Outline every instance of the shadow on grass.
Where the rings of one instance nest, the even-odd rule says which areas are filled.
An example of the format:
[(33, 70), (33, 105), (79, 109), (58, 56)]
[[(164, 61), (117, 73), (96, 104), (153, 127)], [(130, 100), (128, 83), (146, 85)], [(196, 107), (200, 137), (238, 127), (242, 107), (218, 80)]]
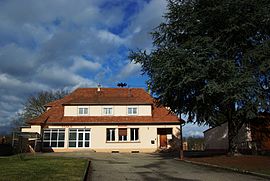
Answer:
[(0, 156), (10, 156), (14, 154), (13, 151), (13, 149), (11, 145), (9, 144), (0, 144)]

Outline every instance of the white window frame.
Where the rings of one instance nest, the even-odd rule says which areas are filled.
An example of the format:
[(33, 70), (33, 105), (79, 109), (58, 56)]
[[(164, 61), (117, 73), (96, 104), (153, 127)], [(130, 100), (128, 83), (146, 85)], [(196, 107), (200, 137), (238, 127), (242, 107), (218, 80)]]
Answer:
[[(131, 142), (138, 142), (140, 140), (140, 137), (139, 136), (140, 134), (139, 134), (139, 128), (130, 128), (130, 140)], [(135, 130), (137, 129), (138, 130), (138, 139), (137, 140), (135, 138), (136, 137), (136, 131)], [(133, 141), (131, 135), (133, 134), (134, 140)], [(133, 130), (134, 130), (134, 131)], [(133, 132), (132, 131), (133, 131)]]
[[(65, 146), (65, 129), (59, 128), (60, 129), (56, 128), (51, 128), (47, 129), (44, 129), (43, 133), (43, 137), (45, 133), (49, 133), (50, 135), (50, 139), (48, 140), (44, 140), (43, 138), (43, 147), (46, 148), (64, 148)], [(52, 135), (53, 131), (55, 134), (55, 132), (57, 133), (57, 137), (56, 140), (52, 140)], [(60, 133), (64, 133), (64, 138), (63, 140), (59, 140), (59, 135)], [(56, 146), (53, 147), (51, 146), (52, 142), (56, 142)], [(59, 147), (59, 142), (63, 142), (63, 146)], [(49, 143), (49, 146), (48, 147), (44, 146), (44, 143)]]
[[(115, 142), (116, 140), (116, 128), (106, 128), (106, 142)], [(107, 132), (109, 129), (109, 136), (110, 138), (111, 139), (107, 140)], [(112, 136), (113, 131), (114, 129), (114, 140), (112, 140), (113, 134)]]
[[(81, 116), (88, 116), (90, 112), (90, 110), (89, 106), (78, 106), (78, 115)], [(80, 110), (81, 109), (83, 109), (83, 113), (81, 115)], [(85, 113), (85, 110), (87, 110), (87, 113)]]
[[(108, 116), (109, 115), (109, 116), (112, 115), (113, 115), (113, 107), (103, 107), (103, 110), (102, 108), (103, 115), (104, 115)], [(111, 109), (111, 113), (109, 114), (107, 114), (106, 110), (105, 112), (106, 109)]]
[[(75, 129), (76, 131), (76, 140), (72, 140), (72, 141), (69, 139), (68, 140), (68, 148), (91, 148), (91, 129), (89, 128), (70, 128), (69, 131), (68, 135), (70, 135), (71, 130), (73, 130), (75, 134)], [(83, 134), (83, 138), (82, 140), (83, 144), (82, 147), (79, 147), (79, 134)], [(76, 146), (74, 147), (70, 147), (70, 142), (73, 142), (74, 142)], [(86, 140), (85, 138), (85, 134), (88, 133), (89, 135), (89, 140)], [(89, 146), (85, 146), (86, 141), (87, 142), (89, 143)]]
[[(138, 106), (130, 106), (128, 107), (127, 108), (127, 115), (138, 115)], [(129, 109), (132, 109), (132, 112), (130, 113), (129, 114)], [(136, 113), (134, 113), (134, 109), (136, 109)]]

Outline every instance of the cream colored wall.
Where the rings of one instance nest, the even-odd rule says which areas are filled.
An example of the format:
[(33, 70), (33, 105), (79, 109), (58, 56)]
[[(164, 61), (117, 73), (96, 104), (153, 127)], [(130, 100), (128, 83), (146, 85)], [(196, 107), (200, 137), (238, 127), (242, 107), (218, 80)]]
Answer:
[(100, 106), (89, 106), (90, 112), (90, 116), (101, 116), (102, 112), (102, 107)]
[(29, 128), (21, 128), (21, 132), (30, 132), (39, 133), (40, 135), (41, 131), (41, 126), (37, 125), (31, 125), (31, 127)]
[(127, 107), (125, 106), (113, 106), (113, 110), (114, 114), (112, 115), (116, 116), (120, 116), (127, 115)]
[(173, 127), (173, 134), (175, 137), (180, 139), (180, 125), (178, 126)]
[[(116, 136), (116, 142), (106, 142), (106, 128), (108, 127), (98, 127), (92, 128), (92, 148), (95, 149), (109, 149), (116, 150), (120, 148), (123, 149), (127, 149), (127, 148), (131, 149), (135, 149), (135, 150), (139, 148), (143, 149), (144, 148), (157, 148), (157, 144), (151, 144), (151, 140), (155, 140), (156, 142), (157, 137), (156, 130), (152, 127), (140, 127), (136, 126), (134, 127), (139, 128), (139, 141), (137, 142), (129, 142), (131, 141), (125, 142), (118, 142), (118, 137)], [(128, 131), (128, 140), (130, 140), (130, 134)], [(119, 127), (111, 126), (108, 128), (117, 128)], [(129, 127), (125, 127), (127, 128), (131, 128), (130, 125)], [(117, 131), (116, 135), (118, 135)]]
[[(215, 150), (222, 149), (228, 149), (228, 123), (225, 123), (220, 126), (214, 128), (204, 133), (205, 147), (205, 149), (217, 149)], [(235, 143), (239, 144), (244, 143), (250, 141), (252, 141), (250, 131), (248, 127), (249, 126), (243, 125), (235, 139)]]
[(142, 116), (151, 116), (151, 106), (147, 105), (140, 105), (139, 107), (138, 105), (139, 111), (139, 115)]
[(111, 105), (99, 105), (97, 106), (65, 106), (64, 109), (64, 116), (78, 116), (78, 108), (81, 107), (89, 107), (90, 110), (89, 113), (90, 116), (104, 116), (103, 113), (103, 108), (106, 107), (112, 107), (113, 109), (113, 115), (111, 116), (127, 116), (127, 111), (128, 107), (137, 107), (138, 109), (138, 115), (136, 116), (151, 116), (152, 114), (152, 109), (151, 105), (119, 105), (115, 106)]
[(78, 106), (64, 106), (64, 116), (77, 116), (78, 112)]
[(222, 149), (223, 150), (228, 148), (228, 128), (227, 123), (225, 123), (220, 126), (213, 128), (210, 130), (204, 133), (204, 135), (205, 149), (212, 150), (218, 150)]
[[(179, 132), (179, 130), (178, 126), (164, 125), (156, 125), (146, 126), (138, 125), (122, 126), (118, 126), (113, 125), (109, 126), (49, 126), (49, 128), (65, 128), (65, 147), (63, 148), (58, 148), (59, 149), (70, 149), (72, 148), (68, 148), (68, 129), (71, 128), (90, 128), (91, 130), (91, 139), (90, 141), (91, 149), (98, 151), (123, 151), (128, 152), (133, 151), (148, 152), (152, 152), (156, 150), (159, 146), (159, 139), (157, 133), (157, 128), (173, 128), (173, 133), (175, 137), (179, 136), (178, 130)], [(137, 142), (133, 142), (129, 141), (125, 142), (119, 142), (117, 137), (118, 133), (116, 129), (116, 141), (114, 142), (107, 142), (106, 139), (106, 128), (135, 128), (139, 128), (139, 141)], [(129, 129), (128, 130), (128, 140), (130, 140), (130, 136)], [(151, 140), (154, 140), (154, 144), (151, 144)], [(84, 149), (90, 149), (88, 148), (81, 148)], [(53, 148), (56, 150), (57, 150), (57, 148)], [(71, 149), (74, 150), (74, 148)]]

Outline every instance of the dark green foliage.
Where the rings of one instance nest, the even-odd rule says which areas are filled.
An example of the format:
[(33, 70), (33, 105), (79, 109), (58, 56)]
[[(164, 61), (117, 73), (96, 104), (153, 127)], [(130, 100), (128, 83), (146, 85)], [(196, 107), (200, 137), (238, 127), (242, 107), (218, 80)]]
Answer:
[(148, 83), (154, 95), (156, 95), (160, 103), (171, 108), (172, 112), (183, 113), (189, 115), (189, 121), (214, 126), (226, 121), (229, 123), (229, 132), (230, 152), (234, 149), (233, 139), (241, 127), (246, 121), (256, 117), (259, 111), (269, 111), (270, 84), (270, 1), (265, 0), (171, 0), (168, 3), (168, 11), (165, 15), (166, 21), (158, 26), (154, 32), (152, 32), (154, 48), (149, 54), (144, 51), (131, 52), (130, 59), (142, 65), (142, 69), (149, 77)]
[(8, 156), (13, 155), (13, 149), (11, 145), (12, 144), (0, 144), (0, 156)]

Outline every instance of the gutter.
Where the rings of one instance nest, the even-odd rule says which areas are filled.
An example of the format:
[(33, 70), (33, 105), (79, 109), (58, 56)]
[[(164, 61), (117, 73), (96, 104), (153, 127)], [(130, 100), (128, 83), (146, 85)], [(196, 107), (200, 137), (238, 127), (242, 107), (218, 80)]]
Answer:
[(181, 123), (177, 122), (154, 122), (148, 123), (142, 122), (144, 123), (136, 122), (131, 123), (129, 122), (119, 122), (115, 123), (115, 122), (112, 123), (108, 122), (110, 123), (98, 122), (48, 122), (47, 125), (83, 125), (81, 124), (88, 125), (120, 125), (118, 124), (123, 125), (165, 125), (163, 124), (170, 125), (178, 125)]
[(67, 105), (153, 105), (153, 103), (145, 102), (127, 102), (121, 103), (123, 102), (119, 103), (89, 103), (87, 102), (83, 103), (85, 102), (81, 103), (75, 103), (77, 102), (73, 103), (67, 103), (69, 102), (61, 104), (64, 106)]

